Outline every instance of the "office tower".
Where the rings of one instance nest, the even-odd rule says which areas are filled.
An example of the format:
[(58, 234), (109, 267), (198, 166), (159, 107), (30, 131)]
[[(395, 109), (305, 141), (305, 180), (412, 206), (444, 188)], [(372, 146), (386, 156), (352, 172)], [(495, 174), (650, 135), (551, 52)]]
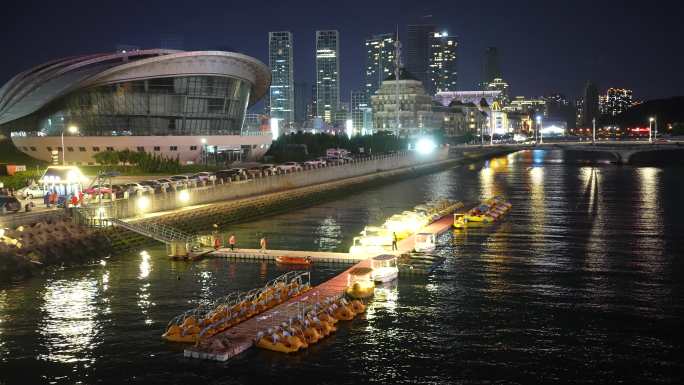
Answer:
[(582, 113), (583, 117), (582, 122), (583, 127), (592, 127), (592, 120), (600, 117), (599, 110), (599, 94), (597, 86), (589, 80), (585, 87), (583, 104)]
[(312, 84), (311, 88), (311, 92), (309, 102), (307, 105), (307, 120), (311, 120), (315, 118), (317, 115), (317, 105), (316, 101), (317, 95), (316, 96), (317, 91), (317, 87), (316, 84)]
[(285, 127), (294, 122), (294, 95), (293, 72), (293, 51), (292, 36), (291, 32), (285, 31), (278, 31), (276, 32), (269, 32), (269, 65), (271, 69), (271, 83), (268, 104), (271, 117), (284, 120), (279, 126)]
[(366, 56), (365, 79), (365, 92), (369, 98), (380, 86), (383, 80), (394, 72), (395, 64), (395, 42), (396, 36), (392, 33), (375, 35), (365, 41)]
[(316, 100), (317, 116), (321, 117), (326, 123), (333, 123), (336, 118), (340, 98), (339, 87), (339, 33), (335, 30), (324, 30), (320, 31), (316, 31)]
[(300, 124), (307, 120), (307, 105), (310, 99), (309, 92), (309, 84), (306, 82), (294, 82), (294, 121)]
[(354, 134), (365, 134), (370, 132), (372, 127), (372, 115), (369, 95), (365, 89), (363, 90), (359, 90), (351, 91), (351, 118), (353, 121)]
[(582, 127), (583, 119), (583, 110), (584, 98), (580, 97), (575, 99), (575, 117), (576, 127)]
[(430, 52), (430, 40), (436, 31), (435, 25), (408, 25), (408, 32), (406, 50), (406, 71), (421, 81), (425, 89), (430, 89), (430, 76), (429, 72)]
[(481, 83), (481, 89), (485, 90), (495, 79), (504, 79), (500, 67), (499, 62), (498, 51), (496, 47), (488, 47), (485, 52), (483, 63)]
[(430, 38), (430, 57), (429, 64), (430, 84), (428, 88), (428, 93), (432, 95), (441, 92), (456, 91), (457, 78), (458, 74), (457, 67), (457, 42), (455, 36), (449, 36), (447, 32), (434, 32)]
[(604, 110), (601, 112), (608, 115), (614, 116), (618, 115), (622, 113), (632, 106), (633, 102), (633, 92), (629, 89), (609, 88), (605, 96), (604, 103)]

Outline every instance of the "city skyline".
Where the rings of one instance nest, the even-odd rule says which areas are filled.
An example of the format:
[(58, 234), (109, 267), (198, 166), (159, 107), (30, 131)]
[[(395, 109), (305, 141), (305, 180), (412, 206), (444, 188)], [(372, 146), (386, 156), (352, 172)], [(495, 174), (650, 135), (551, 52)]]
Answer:
[[(253, 14), (259, 7), (248, 4), (230, 8), (217, 2), (209, 2), (206, 7), (196, 7), (196, 20), (203, 20), (199, 29), (197, 21), (185, 24), (179, 22), (191, 8), (167, 7), (159, 11), (159, 20), (137, 22), (135, 16), (148, 13), (154, 3), (137, 5), (131, 9), (118, 4), (105, 6), (103, 11), (126, 22), (111, 28), (99, 28), (96, 16), (62, 9), (58, 5), (44, 4), (37, 13), (30, 3), (12, 4), (4, 14), (3, 31), (7, 52), (26, 52), (26, 55), (7, 55), (0, 65), (0, 79), (3, 83), (15, 74), (39, 62), (66, 55), (108, 51), (118, 44), (130, 44), (145, 47), (159, 46), (163, 37), (176, 36), (185, 49), (229, 49), (255, 56), (266, 63), (269, 50), (263, 39), (269, 31), (286, 30), (293, 32), (295, 80), (312, 82), (315, 72), (311, 53), (314, 48), (314, 30), (339, 29), (342, 79), (340, 94), (346, 96), (363, 83), (364, 41), (371, 35), (395, 31), (398, 24), (401, 39), (405, 41), (408, 24), (427, 23), (448, 29), (450, 34), (459, 36), (459, 90), (475, 89), (481, 77), (482, 54), (489, 45), (498, 47), (504, 80), (511, 85), (512, 95), (542, 95), (559, 91), (573, 97), (582, 96), (584, 83), (590, 79), (602, 86), (618, 86), (632, 89), (645, 100), (678, 95), (684, 84), (676, 69), (681, 53), (670, 49), (682, 36), (669, 20), (681, 12), (681, 5), (668, 5), (654, 9), (637, 9), (620, 3), (623, 13), (620, 18), (606, 21), (615, 2), (590, 5), (593, 12), (583, 12), (589, 5), (543, 5), (505, 12), (506, 16), (493, 15), (486, 26), (478, 22), (494, 8), (505, 6), (495, 2), (486, 7), (468, 4), (457, 7), (438, 1), (428, 6), (402, 3), (397, 11), (383, 4), (371, 5), (367, 11), (357, 13), (358, 7), (332, 6), (329, 18), (319, 21), (310, 17), (325, 7), (310, 3), (310, 12), (304, 13), (278, 5), (278, 17), (266, 15), (257, 23), (247, 23), (250, 17), (238, 18), (229, 24), (217, 22), (228, 16)], [(608, 24), (616, 26), (608, 30), (623, 30), (628, 27), (634, 36), (628, 42), (614, 39), (611, 45), (592, 38)], [(48, 36), (31, 32), (31, 27), (52, 18), (63, 19), (63, 24)], [(597, 28), (578, 28), (580, 22)], [(82, 30), (96, 30), (95, 34), (82, 34)], [(383, 18), (371, 17), (378, 12), (383, 12)], [(81, 39), (70, 39), (78, 34)]]

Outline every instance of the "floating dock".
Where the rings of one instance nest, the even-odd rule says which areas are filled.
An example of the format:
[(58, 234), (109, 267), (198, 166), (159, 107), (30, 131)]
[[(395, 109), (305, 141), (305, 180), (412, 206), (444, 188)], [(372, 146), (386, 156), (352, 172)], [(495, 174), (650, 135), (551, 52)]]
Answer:
[[(258, 331), (281, 324), (289, 320), (300, 306), (314, 303), (329, 297), (341, 297), (348, 284), (348, 275), (351, 270), (358, 267), (370, 267), (370, 256), (356, 256), (346, 253), (275, 250), (239, 249), (232, 251), (228, 249), (219, 249), (210, 254), (216, 257), (263, 260), (271, 260), (280, 255), (286, 256), (309, 257), (316, 261), (357, 263), (340, 274), (314, 288), (237, 325), (202, 341), (200, 345), (187, 348), (184, 352), (184, 357), (221, 361), (225, 361), (242, 353), (254, 345), (254, 340)], [(453, 221), (453, 215), (448, 215), (423, 228), (420, 232), (430, 232), (437, 235), (444, 233), (452, 227)], [(416, 237), (412, 235), (398, 242), (397, 246), (398, 250), (387, 253), (399, 255), (413, 251)]]

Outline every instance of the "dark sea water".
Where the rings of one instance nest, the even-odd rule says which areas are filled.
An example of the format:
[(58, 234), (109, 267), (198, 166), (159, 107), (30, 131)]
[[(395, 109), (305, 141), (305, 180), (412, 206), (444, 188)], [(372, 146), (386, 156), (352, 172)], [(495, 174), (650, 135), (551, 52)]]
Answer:
[[(514, 209), (502, 224), (489, 228), (442, 235), (438, 253), (448, 259), (432, 277), (401, 278), (396, 286), (378, 291), (364, 318), (340, 327), (335, 335), (301, 353), (286, 355), (253, 349), (226, 364), (183, 359), (181, 346), (165, 343), (159, 337), (170, 318), (195, 304), (235, 291), (254, 288), (285, 271), (272, 263), (207, 260), (192, 264), (166, 260), (164, 247), (115, 256), (94, 265), (51, 270), (40, 277), (0, 290), (0, 384), (147, 383), (159, 384), (288, 383), (354, 384), (513, 383), (684, 383), (684, 169), (620, 166), (597, 160), (589, 162), (557, 152), (528, 151), (366, 190), (336, 201), (224, 229), (236, 233), (239, 246), (256, 247), (259, 237), (265, 234), (273, 248), (347, 251), (353, 236), (367, 224), (381, 224), (386, 217), (429, 199), (448, 197), (473, 205), (480, 199), (498, 194), (508, 197)], [(345, 265), (317, 264), (311, 273), (314, 284), (343, 271)]]

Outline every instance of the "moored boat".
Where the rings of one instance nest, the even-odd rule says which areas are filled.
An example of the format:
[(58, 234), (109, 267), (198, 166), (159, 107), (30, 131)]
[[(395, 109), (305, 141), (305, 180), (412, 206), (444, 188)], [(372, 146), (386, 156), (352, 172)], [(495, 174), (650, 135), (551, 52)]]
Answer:
[(301, 256), (276, 256), (275, 259), (278, 264), (295, 265), (311, 265), (314, 261), (308, 256), (305, 257)]
[(485, 201), (467, 212), (454, 214), (454, 227), (459, 228), (474, 227), (488, 225), (500, 220), (509, 212), (512, 207), (512, 205), (501, 197), (495, 197)]

